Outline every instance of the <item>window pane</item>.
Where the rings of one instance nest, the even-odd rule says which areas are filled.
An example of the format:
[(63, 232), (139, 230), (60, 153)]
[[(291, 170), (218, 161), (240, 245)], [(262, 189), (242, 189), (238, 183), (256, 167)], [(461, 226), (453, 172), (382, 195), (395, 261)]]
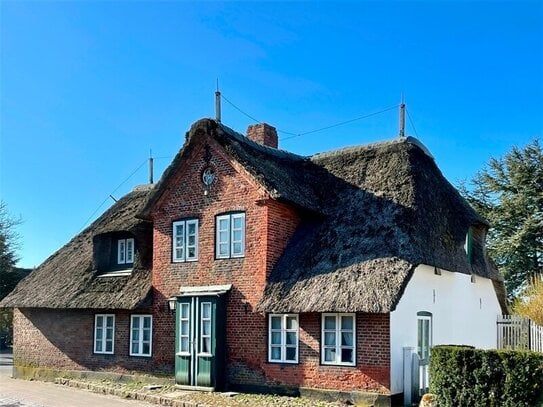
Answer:
[(181, 248), (177, 248), (176, 251), (176, 256), (175, 254), (176, 259), (183, 259), (183, 249)]
[(348, 363), (352, 363), (353, 361), (353, 351), (354, 350), (350, 349), (343, 348), (341, 351), (341, 362)]
[(202, 352), (205, 353), (211, 353), (211, 338), (202, 338)]
[(133, 328), (139, 328), (140, 324), (140, 318), (138, 317), (133, 317), (132, 320), (132, 324)]
[(419, 357), (422, 357), (422, 320), (419, 319), (417, 322), (418, 322), (418, 333), (417, 348)]
[(96, 338), (100, 340), (101, 338), (102, 340), (103, 334), (103, 329), (101, 328), (97, 328), (96, 331)]
[(222, 231), (227, 230), (228, 228), (229, 220), (227, 219), (220, 219), (219, 222), (219, 230)]
[(351, 316), (342, 316), (341, 319), (341, 329), (344, 330), (353, 330), (353, 317)]
[(105, 351), (108, 352), (112, 352), (113, 346), (112, 348), (113, 344), (111, 341), (107, 341), (109, 342), (106, 342), (106, 347)]
[(336, 320), (335, 316), (325, 316), (324, 321), (324, 326), (326, 330), (331, 330), (335, 329), (335, 320)]
[(271, 347), (271, 352), (270, 359), (273, 360), (280, 360), (281, 358), (281, 348), (279, 347)]
[(143, 331), (143, 341), (150, 341), (150, 331), (151, 330), (147, 329)]
[(181, 324), (181, 335), (188, 335), (189, 325), (188, 321), (182, 321)]
[(96, 344), (96, 352), (102, 352), (102, 341), (97, 341)]
[(281, 343), (281, 332), (272, 332), (271, 337), (271, 344), (274, 345), (280, 345)]
[(186, 319), (188, 318), (189, 306), (188, 304), (184, 303), (185, 304), (181, 304), (181, 318)]
[(146, 355), (150, 354), (150, 344), (148, 343), (143, 343), (142, 348), (142, 354), (146, 354)]
[(234, 217), (233, 220), (233, 228), (236, 229), (240, 229), (242, 228), (242, 224), (243, 220), (242, 217)]
[(234, 243), (233, 246), (233, 253), (236, 254), (241, 254), (242, 252), (242, 247), (241, 243)]
[(97, 316), (96, 319), (96, 323), (97, 327), (99, 327), (103, 326), (103, 316)]
[(271, 316), (271, 325), (272, 329), (281, 329), (281, 317), (277, 316), (273, 316), (272, 318)]
[(106, 329), (106, 339), (111, 340), (113, 337), (113, 330), (111, 329)]
[(291, 361), (295, 361), (296, 357), (296, 348), (292, 347), (287, 347), (286, 350), (286, 355), (285, 359)]
[[(190, 235), (194, 235), (196, 232), (196, 224), (191, 222), (187, 225), (188, 227), (188, 234)], [(189, 236), (192, 237), (194, 236)]]
[(203, 303), (202, 306), (202, 318), (206, 318), (204, 319), (210, 318), (210, 316), (211, 304), (207, 303)]
[(181, 342), (180, 351), (183, 352), (188, 352), (189, 350), (189, 342), (188, 337), (183, 337), (181, 338)]
[(151, 324), (151, 318), (149, 317), (144, 317), (143, 320), (144, 324), (144, 328), (150, 328)]
[(228, 241), (228, 233), (225, 231), (221, 231), (219, 234), (219, 241), (224, 243)]
[(126, 262), (131, 263), (133, 262), (134, 246), (134, 239), (127, 239), (126, 244)]
[(335, 348), (325, 348), (325, 361), (328, 362), (335, 362), (336, 358), (336, 353)]
[(132, 353), (137, 354), (139, 353), (139, 343), (137, 342), (132, 342)]
[(344, 346), (353, 346), (353, 335), (352, 333), (344, 332), (341, 335), (341, 345)]
[(134, 341), (138, 341), (139, 339), (139, 329), (133, 329), (132, 334), (132, 338)]
[(334, 332), (325, 332), (324, 344), (328, 346), (334, 346), (336, 343), (336, 333)]
[(241, 241), (242, 237), (242, 233), (241, 230), (235, 230), (233, 233), (233, 240), (238, 242)]
[(211, 322), (209, 321), (203, 321), (202, 328), (202, 335), (210, 335), (211, 331)]
[(184, 233), (184, 228), (183, 224), (177, 224), (175, 228), (175, 233), (178, 240), (181, 239), (181, 241), (182, 241)]
[(228, 255), (228, 245), (226, 244), (220, 244), (219, 247), (219, 253), (221, 256), (225, 256)]
[(110, 316), (106, 318), (106, 321), (107, 327), (113, 327), (113, 318), (114, 317)]
[(286, 335), (286, 344), (289, 345), (295, 345), (297, 341), (296, 338), (297, 335), (296, 332), (287, 332)]
[(188, 245), (190, 246), (194, 246), (195, 244), (195, 237), (196, 236), (192, 235), (188, 237)]
[(297, 329), (297, 318), (295, 317), (287, 317), (286, 320), (286, 329)]

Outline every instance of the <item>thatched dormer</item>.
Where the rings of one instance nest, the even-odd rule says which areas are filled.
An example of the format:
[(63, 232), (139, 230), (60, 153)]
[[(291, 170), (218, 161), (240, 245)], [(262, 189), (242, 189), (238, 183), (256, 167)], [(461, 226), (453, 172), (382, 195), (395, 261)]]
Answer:
[[(87, 228), (77, 235), (68, 243), (47, 259), (27, 277), (2, 301), (1, 306), (23, 308), (61, 308), (84, 309), (131, 309), (150, 304), (152, 247), (152, 227), (150, 223), (137, 219), (135, 215), (145, 203), (150, 193), (151, 188), (144, 188), (131, 192), (122, 198)], [(109, 273), (118, 271), (122, 268), (114, 264), (117, 251), (114, 242), (121, 236), (135, 238), (135, 258), (127, 273)], [(122, 269), (126, 271), (127, 267), (123, 264)]]

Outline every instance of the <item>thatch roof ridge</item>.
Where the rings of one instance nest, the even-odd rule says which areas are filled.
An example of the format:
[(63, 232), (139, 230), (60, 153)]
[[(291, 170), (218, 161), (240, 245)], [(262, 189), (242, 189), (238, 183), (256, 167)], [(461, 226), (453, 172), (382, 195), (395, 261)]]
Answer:
[(137, 257), (131, 275), (122, 277), (100, 277), (94, 268), (93, 255), (93, 238), (105, 233), (125, 231), (133, 234), (143, 247), (151, 236), (151, 226), (145, 222), (134, 217), (149, 196), (150, 190), (133, 190), (120, 199), (95, 221), (49, 257), (18, 284), (14, 290), (0, 302), (0, 307), (15, 307), (62, 308), (131, 309), (146, 304), (151, 289), (150, 266), (147, 256)]

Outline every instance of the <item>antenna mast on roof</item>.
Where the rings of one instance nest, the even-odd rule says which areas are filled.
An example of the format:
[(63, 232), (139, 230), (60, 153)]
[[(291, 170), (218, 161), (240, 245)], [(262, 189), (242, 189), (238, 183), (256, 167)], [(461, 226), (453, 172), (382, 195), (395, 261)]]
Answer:
[(402, 139), (405, 137), (405, 106), (403, 93), (402, 92), (400, 108), (399, 127), (399, 138)]
[(216, 121), (220, 123), (221, 121), (221, 94), (219, 90), (219, 82), (217, 78), (217, 89), (215, 93), (215, 101), (216, 117)]
[(150, 148), (149, 165), (149, 183), (152, 185), (154, 183), (153, 172), (153, 162), (152, 151)]

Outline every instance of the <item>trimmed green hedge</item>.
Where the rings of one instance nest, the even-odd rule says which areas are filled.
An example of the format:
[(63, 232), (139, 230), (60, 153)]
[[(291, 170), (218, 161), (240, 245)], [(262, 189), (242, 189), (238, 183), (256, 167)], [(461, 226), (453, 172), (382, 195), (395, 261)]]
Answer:
[(430, 391), (438, 396), (439, 407), (457, 407), (461, 406), (478, 407), (532, 407), (538, 405), (538, 399), (543, 391), (543, 354), (525, 351), (495, 350), (481, 350), (470, 347), (452, 346), (437, 346), (432, 349), (430, 361)]

